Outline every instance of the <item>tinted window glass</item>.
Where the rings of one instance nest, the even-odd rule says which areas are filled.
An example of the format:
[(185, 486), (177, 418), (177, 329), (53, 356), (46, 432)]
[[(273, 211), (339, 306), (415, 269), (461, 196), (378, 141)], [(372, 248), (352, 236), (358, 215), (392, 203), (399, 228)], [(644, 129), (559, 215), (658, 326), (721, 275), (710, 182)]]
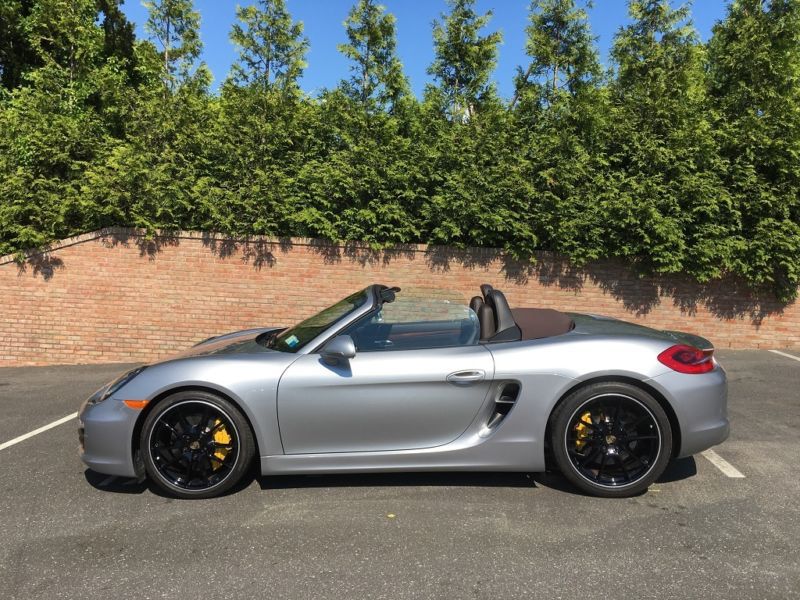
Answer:
[(369, 299), (369, 290), (365, 289), (353, 294), (296, 325), (282, 332), (270, 341), (269, 347), (284, 352), (295, 353), (320, 334), (329, 328), (335, 323), (353, 312), (365, 304)]

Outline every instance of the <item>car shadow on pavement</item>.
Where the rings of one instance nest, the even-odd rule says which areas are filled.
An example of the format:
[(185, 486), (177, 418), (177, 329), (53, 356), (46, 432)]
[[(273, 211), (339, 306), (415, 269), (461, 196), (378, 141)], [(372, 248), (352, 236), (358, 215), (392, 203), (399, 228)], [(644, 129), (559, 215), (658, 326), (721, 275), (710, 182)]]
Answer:
[(485, 472), (401, 472), (395, 473), (322, 474), (318, 475), (296, 475), (262, 476), (258, 477), (259, 484), (263, 490), (278, 489), (329, 487), (424, 487), (428, 486), (459, 487), (522, 487), (535, 488), (536, 484), (533, 473)]
[[(558, 472), (529, 473), (519, 472), (417, 472), (352, 474), (290, 475), (261, 476), (255, 464), (242, 480), (224, 495), (233, 494), (250, 486), (255, 479), (262, 490), (343, 487), (422, 487), (431, 486), (454, 487), (479, 487), (546, 488), (575, 495), (585, 495)], [(87, 482), (98, 491), (122, 494), (140, 494), (147, 491), (162, 497), (171, 497), (149, 481), (120, 477), (111, 477), (87, 469), (83, 472)], [(695, 459), (691, 457), (672, 461), (656, 483), (668, 483), (693, 477), (697, 472)]]
[[(674, 482), (690, 478), (697, 474), (697, 469), (694, 457), (688, 457), (671, 461), (662, 475), (656, 480), (655, 484)], [(537, 473), (533, 475), (534, 478), (539, 487), (552, 489), (558, 491), (575, 495), (590, 496), (589, 494), (585, 494), (574, 486), (558, 471), (549, 471), (542, 473)]]
[(672, 460), (666, 470), (657, 481), (657, 483), (665, 483), (683, 480), (693, 477), (697, 474), (697, 466), (694, 456)]
[(87, 468), (84, 472), (84, 476), (87, 482), (94, 488), (100, 491), (127, 494), (140, 494), (153, 486), (146, 480), (122, 477), (115, 477), (96, 472)]
[[(98, 491), (120, 494), (141, 494), (148, 491), (155, 495), (165, 498), (173, 499), (174, 497), (165, 492), (148, 479), (141, 479), (110, 476), (96, 472), (90, 469), (86, 469), (83, 474), (87, 482)], [(248, 487), (259, 476), (255, 467), (246, 473), (240, 482), (221, 495), (222, 497), (236, 493)]]

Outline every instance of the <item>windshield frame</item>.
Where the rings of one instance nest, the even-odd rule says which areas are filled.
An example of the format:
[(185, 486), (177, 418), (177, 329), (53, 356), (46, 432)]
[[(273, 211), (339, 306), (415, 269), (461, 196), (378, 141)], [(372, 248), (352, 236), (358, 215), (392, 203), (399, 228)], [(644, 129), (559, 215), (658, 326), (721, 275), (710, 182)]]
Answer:
[[(309, 317), (309, 320), (314, 317), (349, 297), (362, 293), (366, 294), (367, 298), (366, 302), (343, 315), (332, 323), (315, 337), (308, 340), (301, 346), (295, 350), (272, 348), (274, 350), (282, 353), (299, 355), (315, 353), (330, 339), (336, 336), (339, 332), (364, 315), (373, 311), (380, 300), (379, 290), (384, 286), (372, 285), (342, 298), (335, 303)], [(308, 319), (305, 319), (278, 333), (278, 336), (290, 331)]]

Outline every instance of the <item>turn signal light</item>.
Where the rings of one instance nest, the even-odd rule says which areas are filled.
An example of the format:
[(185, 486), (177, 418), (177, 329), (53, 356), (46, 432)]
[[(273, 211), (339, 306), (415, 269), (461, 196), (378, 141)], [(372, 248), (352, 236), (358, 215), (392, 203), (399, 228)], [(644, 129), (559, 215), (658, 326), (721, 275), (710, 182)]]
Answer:
[(127, 399), (122, 402), (131, 409), (140, 410), (146, 407), (150, 400), (133, 400)]
[(673, 346), (664, 351), (658, 355), (659, 362), (677, 372), (688, 374), (702, 374), (710, 371), (714, 369), (713, 353), (713, 349), (706, 350), (702, 350), (692, 346), (682, 344)]

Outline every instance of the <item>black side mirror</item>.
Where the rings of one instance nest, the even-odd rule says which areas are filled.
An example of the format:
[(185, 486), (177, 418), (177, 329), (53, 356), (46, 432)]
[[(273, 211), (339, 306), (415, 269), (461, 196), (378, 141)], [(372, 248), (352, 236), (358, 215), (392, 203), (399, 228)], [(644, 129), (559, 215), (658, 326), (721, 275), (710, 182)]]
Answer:
[(339, 335), (328, 342), (321, 350), (321, 355), (324, 361), (329, 364), (336, 364), (342, 361), (351, 359), (356, 356), (356, 349), (353, 339), (348, 335)]

